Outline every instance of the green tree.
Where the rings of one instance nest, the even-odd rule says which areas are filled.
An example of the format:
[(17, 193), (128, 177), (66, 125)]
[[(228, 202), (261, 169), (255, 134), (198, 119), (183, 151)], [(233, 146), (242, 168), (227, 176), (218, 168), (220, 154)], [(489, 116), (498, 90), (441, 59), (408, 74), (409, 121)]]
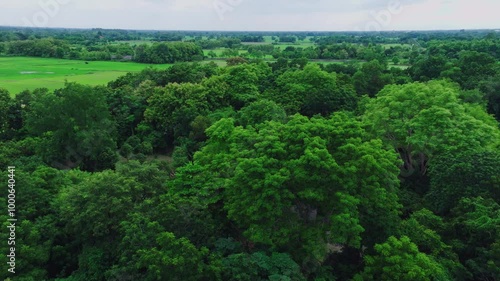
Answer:
[[(147, 270), (143, 280), (200, 280), (206, 270), (207, 265), (203, 262), (209, 253), (208, 248), (201, 248), (199, 249), (195, 246), (186, 238), (176, 238), (174, 234), (169, 232), (155, 232), (150, 229), (154, 227), (155, 223), (151, 223), (147, 229), (150, 233), (155, 233), (154, 240), (154, 247), (145, 249), (141, 249), (136, 252), (138, 259), (136, 266)], [(136, 229), (139, 233), (141, 229)]]
[(407, 236), (402, 236), (401, 238), (391, 237), (385, 243), (375, 245), (376, 255), (367, 255), (365, 258), (365, 270), (353, 278), (357, 281), (366, 280), (413, 280), (417, 281), (446, 280), (452, 280), (446, 273), (441, 264), (435, 261), (433, 257), (420, 252), (417, 246)]
[(195, 162), (207, 168), (213, 179), (209, 185), (213, 187), (211, 192), (217, 192), (218, 188), (223, 187), (224, 207), (229, 217), (245, 230), (245, 234), (251, 241), (288, 249), (293, 254), (323, 262), (326, 254), (326, 244), (337, 243), (360, 248), (362, 242), (367, 245), (386, 238), (394, 229), (398, 222), (399, 205), (396, 193), (397, 185), (398, 164), (395, 153), (384, 150), (380, 141), (368, 140), (359, 123), (347, 115), (338, 113), (330, 119), (314, 118), (310, 120), (301, 116), (294, 116), (288, 123), (268, 122), (252, 128), (235, 127), (233, 119), (222, 119), (207, 130), (209, 138), (205, 147), (195, 155)]
[(452, 221), (451, 221), (454, 237), (454, 249), (459, 255), (465, 266), (473, 275), (472, 280), (496, 280), (500, 274), (500, 207), (498, 203), (491, 199), (479, 197), (473, 198), (465, 198), (461, 200), (457, 207), (452, 210)]
[(456, 77), (450, 77), (460, 84), (463, 88), (468, 89), (472, 89), (478, 87), (481, 81), (492, 76), (496, 74), (495, 68), (497, 64), (495, 58), (488, 54), (474, 51), (464, 51), (460, 53), (459, 58), (457, 62), (457, 66), (460, 70), (460, 72)]
[(404, 162), (403, 175), (410, 175), (416, 171), (426, 174), (429, 161), (435, 156), (446, 152), (451, 153), (489, 146), (499, 142), (498, 123), (479, 106), (462, 102), (459, 98), (459, 91), (455, 85), (440, 81), (432, 81), (427, 83), (414, 83), (403, 85), (393, 85), (385, 87), (367, 106), (363, 119), (368, 125), (370, 131), (396, 149)]
[(415, 81), (419, 81), (424, 82), (434, 79), (440, 78), (442, 72), (447, 70), (450, 67), (447, 65), (448, 59), (443, 55), (431, 55), (423, 56), (423, 55), (409, 68), (409, 72), (411, 76)]
[(498, 122), (500, 122), (500, 74), (499, 74), (482, 82), (480, 86), (481, 91), (485, 93), (488, 104), (487, 106), (489, 114), (494, 114)]
[(295, 281), (306, 280), (302, 275), (300, 271), (300, 267), (296, 262), (292, 260), (290, 256), (286, 254), (273, 252), (270, 256), (262, 252), (256, 252), (258, 253), (248, 254), (244, 253), (234, 254), (224, 258), (222, 261), (223, 267), (222, 274), (223, 280), (229, 280), (234, 281), (239, 280), (243, 281), (266, 280), (277, 281), (284, 280)]
[(356, 95), (354, 90), (351, 85), (338, 81), (335, 74), (322, 71), (320, 67), (316, 64), (307, 64), (303, 70), (290, 69), (276, 79), (276, 83), (277, 87), (268, 94), (269, 98), (282, 106), (288, 114), (300, 113), (307, 116), (312, 116), (316, 114), (321, 114), (326, 116), (336, 111), (353, 109), (356, 104)]
[(361, 69), (356, 72), (353, 77), (354, 82), (354, 86), (358, 95), (363, 95), (367, 94), (371, 97), (375, 96), (385, 85), (393, 83), (393, 79), (391, 75), (385, 72), (385, 67), (377, 60), (373, 60), (362, 65)]
[(9, 116), (10, 112), (11, 100), (10, 93), (5, 89), (0, 88), (0, 112), (2, 112), (1, 116), (0, 117), (0, 140), (6, 140), (8, 131), (10, 130), (9, 125)]
[(460, 262), (458, 255), (453, 251), (452, 247), (444, 243), (442, 234), (447, 234), (448, 226), (444, 220), (440, 217), (435, 215), (430, 211), (425, 208), (414, 213), (407, 219), (403, 221), (400, 227), (400, 231), (401, 235), (409, 237), (413, 243), (417, 245), (420, 252), (433, 257), (438, 262), (439, 262), (452, 278), (454, 280), (469, 280), (471, 276), (464, 266)]
[(500, 194), (495, 184), (494, 179), (500, 175), (500, 153), (496, 150), (477, 149), (479, 150), (466, 150), (451, 154), (446, 153), (436, 158), (430, 166), (431, 187), (424, 200), (438, 213), (445, 214), (449, 212), (462, 198), (482, 196), (484, 198), (491, 198), (500, 203)]
[(27, 129), (30, 134), (42, 138), (39, 147), (39, 151), (46, 162), (55, 167), (62, 168), (73, 168), (78, 167), (90, 171), (96, 171), (114, 167), (117, 158), (116, 151), (115, 123), (112, 121), (104, 95), (100, 89), (71, 83), (53, 93), (49, 93), (39, 97), (32, 102), (30, 111), (27, 115)]
[(209, 107), (207, 99), (207, 90), (203, 85), (189, 83), (179, 84), (174, 83), (168, 85), (160, 91), (156, 91), (148, 100), (148, 106), (144, 114), (146, 122), (148, 123), (165, 138), (168, 144), (172, 144), (174, 140), (180, 137), (187, 137), (190, 133), (190, 125), (198, 116), (207, 114)]
[(275, 103), (271, 101), (267, 100), (259, 100), (241, 109), (238, 114), (237, 122), (243, 126), (254, 125), (262, 123), (266, 121), (271, 121), (284, 122), (286, 119), (286, 114), (283, 108)]

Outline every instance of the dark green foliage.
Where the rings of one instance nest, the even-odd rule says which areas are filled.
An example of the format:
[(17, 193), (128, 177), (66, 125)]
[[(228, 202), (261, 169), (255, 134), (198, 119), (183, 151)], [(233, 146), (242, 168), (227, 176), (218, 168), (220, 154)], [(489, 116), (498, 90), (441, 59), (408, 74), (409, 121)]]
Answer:
[(238, 113), (237, 123), (245, 127), (249, 125), (255, 125), (263, 123), (269, 121), (284, 122), (287, 118), (284, 109), (275, 103), (271, 101), (265, 100), (261, 100), (251, 104), (246, 107), (242, 108)]
[[(241, 44), (267, 40), (267, 33), (92, 30), (13, 29), (0, 27), (0, 53), (95, 60), (124, 59), (156, 63), (203, 60), (202, 48), (215, 58), (215, 48), (225, 48), (223, 56), (243, 56), (228, 60), (228, 67), (219, 67), (214, 63), (178, 63), (167, 69), (148, 68), (138, 73), (125, 75), (103, 88), (71, 84), (53, 92), (43, 89), (22, 92), (15, 97), (0, 89), (0, 163), (5, 185), (8, 179), (6, 167), (16, 165), (16, 236), (17, 275), (0, 272), (0, 280), (119, 281), (152, 280), (461, 280), (499, 280), (500, 238), (500, 162), (498, 37), (485, 31), (346, 33), (276, 32), (272, 40), (297, 40), (295, 45), (282, 48), (269, 44)], [(158, 43), (133, 46), (121, 40), (150, 40)], [(0, 189), (0, 205), (5, 206), (9, 189)], [(336, 63), (316, 63), (310, 59), (337, 59)], [(0, 243), (0, 253), (9, 253), (8, 243)], [(7, 229), (7, 213), (0, 214), (3, 228)], [(0, 240), (8, 241), (8, 231), (0, 231)], [(8, 256), (1, 254), (0, 262), (5, 265)], [(302, 47), (302, 42), (312, 42), (313, 46)], [(265, 63), (270, 55), (277, 61)], [(388, 61), (398, 64), (388, 69)], [(434, 81), (443, 78), (453, 81)]]
[(277, 87), (268, 94), (269, 99), (274, 101), (283, 107), (288, 114), (300, 113), (307, 116), (312, 116), (319, 114), (326, 116), (336, 111), (343, 110), (349, 110), (355, 108), (357, 100), (354, 88), (349, 84), (338, 81), (336, 75), (321, 70), (319, 66), (313, 64), (309, 64), (302, 70), (295, 70), (291, 69), (279, 76), (276, 80)]
[(439, 157), (433, 161), (430, 168), (431, 184), (426, 200), (435, 211), (441, 213), (446, 213), (455, 206), (463, 198), (481, 196), (485, 198), (491, 198), (500, 203), (500, 193), (494, 183), (494, 177), (500, 176), (500, 154), (498, 151), (482, 150), (475, 150), (473, 151), (466, 151), (456, 154), (446, 154)]
[(222, 259), (223, 268), (222, 269), (222, 276), (223, 280), (233, 280), (256, 281), (260, 280), (283, 281), (295, 281), (306, 280), (301, 274), (299, 265), (292, 260), (289, 255), (276, 252), (269, 256), (261, 252), (250, 254), (245, 253), (235, 254), (229, 256)]
[(384, 73), (385, 69), (384, 65), (377, 61), (378, 60), (374, 60), (364, 64), (353, 76), (354, 84), (356, 91), (359, 95), (368, 95), (371, 97), (375, 96), (384, 86), (393, 82), (393, 78), (389, 73)]
[(193, 61), (196, 56), (201, 56), (203, 59), (203, 52), (201, 48), (197, 45), (193, 43), (183, 42), (174, 42), (172, 43), (156, 43), (150, 46), (145, 44), (137, 46), (135, 50), (135, 55), (134, 60), (138, 62), (145, 63), (163, 64), (168, 63), (182, 62), (189, 61)]
[(77, 167), (90, 171), (98, 171), (113, 167), (116, 161), (116, 145), (115, 124), (111, 119), (104, 95), (100, 89), (74, 84), (67, 84), (66, 87), (53, 93), (48, 93), (34, 100), (31, 104), (31, 109), (27, 117), (27, 129), (30, 134), (41, 138), (37, 150), (49, 165), (59, 168), (72, 168)]

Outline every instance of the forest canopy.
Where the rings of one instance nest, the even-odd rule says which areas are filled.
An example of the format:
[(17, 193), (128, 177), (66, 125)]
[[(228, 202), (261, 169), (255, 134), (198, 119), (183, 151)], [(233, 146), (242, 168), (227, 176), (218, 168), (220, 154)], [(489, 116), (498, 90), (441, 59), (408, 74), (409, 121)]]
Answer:
[[(102, 281), (107, 280), (376, 280), (500, 280), (500, 52), (500, 38), (495, 33), (478, 31), (465, 32), (315, 33), (162, 32), (103, 30), (20, 30), (0, 29), (0, 55), (87, 60), (120, 60), (127, 57), (135, 62), (172, 65), (165, 69), (151, 67), (119, 77), (106, 85), (94, 86), (71, 82), (54, 91), (43, 88), (13, 93), (0, 88), (0, 165), (5, 173), (15, 173), (16, 197), (16, 275), (2, 269), (0, 277), (6, 280)], [(0, 232), (0, 263), (8, 265), (10, 248), (8, 231)], [(9, 190), (5, 187), (0, 193), (3, 206), (8, 206)], [(9, 215), (3, 211), (0, 218), (7, 230)], [(145, 41), (135, 45), (125, 41)]]

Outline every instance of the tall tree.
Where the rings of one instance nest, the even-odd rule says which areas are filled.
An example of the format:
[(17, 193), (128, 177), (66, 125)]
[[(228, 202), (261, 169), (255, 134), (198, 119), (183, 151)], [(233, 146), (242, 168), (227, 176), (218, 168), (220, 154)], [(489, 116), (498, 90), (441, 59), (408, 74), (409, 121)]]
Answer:
[(352, 85), (338, 81), (335, 74), (324, 71), (316, 64), (307, 64), (303, 70), (291, 69), (287, 71), (276, 79), (277, 87), (268, 93), (269, 98), (284, 107), (287, 113), (292, 115), (298, 113), (308, 116), (319, 114), (326, 116), (336, 111), (353, 109), (356, 104), (356, 95)]
[(431, 256), (421, 253), (416, 245), (407, 237), (404, 236), (399, 239), (395, 237), (391, 237), (384, 243), (375, 245), (376, 255), (369, 255), (365, 257), (365, 261), (366, 265), (364, 271), (354, 277), (354, 281), (375, 280), (411, 280), (420, 281), (443, 280), (453, 280), (447, 274), (442, 265), (435, 261)]
[(371, 97), (375, 96), (384, 86), (393, 82), (393, 78), (391, 74), (385, 73), (385, 69), (384, 65), (377, 60), (373, 60), (362, 65), (361, 69), (356, 72), (353, 77), (355, 89), (359, 95), (367, 95)]
[(380, 141), (368, 140), (361, 124), (346, 114), (340, 113), (329, 119), (294, 116), (288, 123), (268, 122), (254, 127), (235, 127), (233, 119), (222, 119), (207, 130), (209, 140), (203, 150), (195, 155), (195, 161), (208, 169), (213, 176), (212, 192), (216, 192), (218, 186), (223, 188), (223, 203), (229, 217), (240, 226), (251, 241), (285, 249), (297, 256), (322, 262), (327, 254), (326, 245), (336, 243), (360, 248), (362, 243), (366, 245), (385, 240), (398, 224), (399, 205), (396, 193), (398, 185), (398, 164), (395, 153), (383, 149)]
[(402, 171), (404, 175), (410, 175), (416, 171), (426, 175), (429, 160), (437, 155), (447, 152), (451, 153), (461, 151), (490, 146), (499, 142), (500, 134), (498, 127), (498, 123), (479, 106), (462, 102), (459, 98), (459, 90), (455, 85), (440, 81), (432, 81), (427, 83), (415, 83), (403, 85), (393, 85), (385, 87), (367, 106), (363, 119), (369, 126), (369, 130), (399, 152), (404, 163)]
[(32, 107), (27, 117), (27, 128), (29, 133), (42, 139), (39, 149), (46, 162), (55, 167), (62, 168), (71, 168), (78, 167), (90, 171), (96, 171), (114, 167), (117, 158), (115, 124), (111, 119), (104, 93), (100, 89), (71, 83), (60, 90), (41, 96), (32, 102)]

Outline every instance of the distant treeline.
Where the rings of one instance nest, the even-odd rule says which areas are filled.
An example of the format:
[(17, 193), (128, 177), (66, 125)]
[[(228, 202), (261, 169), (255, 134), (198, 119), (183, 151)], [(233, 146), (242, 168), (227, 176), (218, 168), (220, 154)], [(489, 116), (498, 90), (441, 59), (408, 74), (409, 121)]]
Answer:
[(62, 40), (50, 38), (45, 39), (23, 40), (13, 41), (5, 43), (0, 43), (0, 53), (10, 56), (23, 56), (53, 58), (62, 58), (93, 61), (122, 60), (131, 60), (143, 63), (152, 63), (156, 64), (182, 62), (189, 61), (197, 61), (203, 59), (203, 52), (200, 46), (189, 42), (171, 42), (155, 43), (151, 45), (144, 44), (133, 46), (124, 43), (119, 44), (96, 45), (87, 47), (81, 46), (74, 46)]

